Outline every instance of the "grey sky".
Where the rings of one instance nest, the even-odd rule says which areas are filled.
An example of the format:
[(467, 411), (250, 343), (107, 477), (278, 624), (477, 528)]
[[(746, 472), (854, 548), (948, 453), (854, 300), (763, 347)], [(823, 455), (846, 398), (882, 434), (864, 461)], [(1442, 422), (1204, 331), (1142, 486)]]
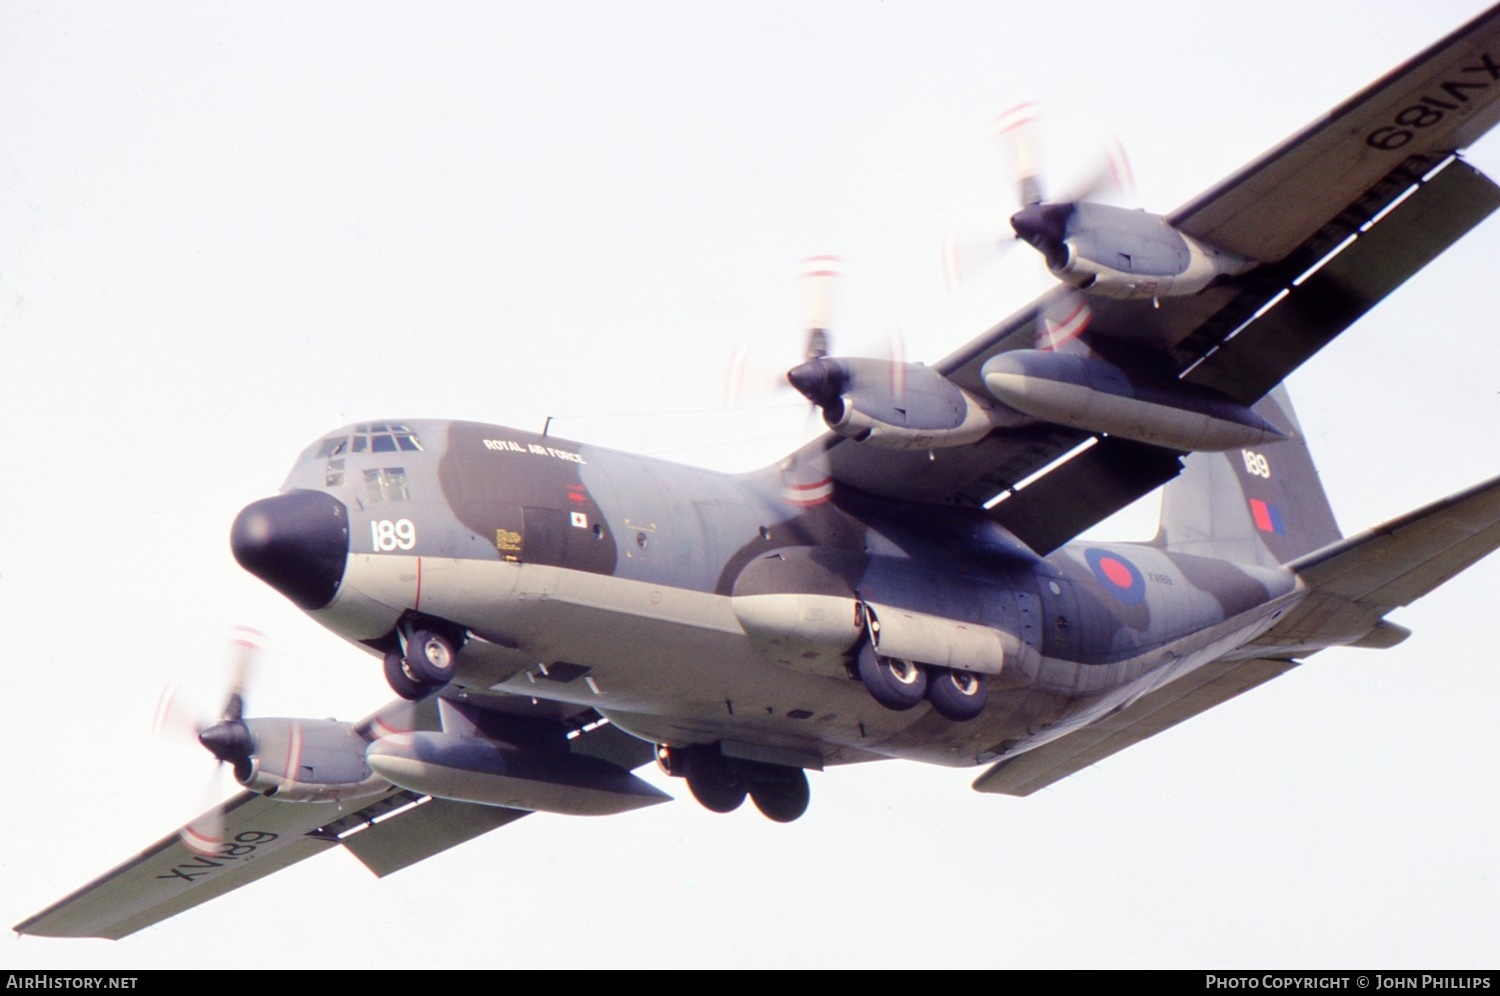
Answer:
[[(358, 717), (390, 697), (377, 668), (233, 564), (226, 543), (236, 510), (276, 489), (299, 449), (335, 423), (366, 417), (456, 416), (536, 428), (551, 414), (556, 434), (733, 470), (773, 461), (803, 438), (802, 408), (720, 412), (726, 363), (742, 341), (768, 357), (796, 355), (796, 260), (829, 251), (846, 257), (839, 349), (873, 348), (899, 329), (909, 358), (935, 360), (1023, 302), (1040, 278), (1023, 250), (957, 301), (945, 295), (937, 248), (953, 224), (1002, 219), (1011, 195), (985, 135), (990, 116), (1024, 99), (1045, 99), (1058, 176), (1112, 133), (1130, 152), (1140, 205), (1166, 211), (1207, 187), (1476, 12), (1478, 3), (1294, 4), (1110, 4), (882, 3), (28, 4), (0, 2), (0, 429), (11, 481), (0, 509), (0, 617), (10, 650), (10, 717), (0, 736), (8, 803), (0, 820), (0, 867), (8, 926), (143, 848), (204, 807), (212, 760), (192, 742), (158, 742), (149, 729), (158, 694), (169, 681), (217, 707), (233, 623), (258, 626), (270, 643), (249, 705), (254, 714)], [(0, 967), (738, 966), (1493, 966), (1500, 932), (1497, 670), (1497, 562), (1484, 564), (1395, 619), (1417, 633), (1397, 650), (1325, 652), (1296, 673), (1025, 800), (978, 796), (967, 787), (977, 773), (892, 762), (814, 775), (812, 810), (788, 827), (746, 811), (718, 818), (688, 800), (613, 819), (530, 818), (380, 882), (342, 853), (316, 859), (122, 942), (0, 938)], [(1495, 330), (1500, 224), (1492, 219), (1294, 376), (1290, 385), (1343, 529), (1351, 533), (1500, 471), (1500, 351)], [(1106, 533), (1150, 531), (1154, 505)], [(1470, 159), (1500, 173), (1493, 137)]]

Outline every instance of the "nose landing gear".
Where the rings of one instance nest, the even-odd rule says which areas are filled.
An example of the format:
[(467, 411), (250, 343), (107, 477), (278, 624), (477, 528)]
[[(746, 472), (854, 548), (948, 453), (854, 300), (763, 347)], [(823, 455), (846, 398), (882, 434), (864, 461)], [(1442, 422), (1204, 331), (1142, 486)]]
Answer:
[(385, 677), (392, 690), (400, 697), (412, 701), (419, 700), (436, 691), (451, 681), (455, 673), (457, 652), (460, 642), (434, 628), (419, 625), (409, 629), (403, 645), (399, 635), (392, 647), (386, 651), (383, 664)]

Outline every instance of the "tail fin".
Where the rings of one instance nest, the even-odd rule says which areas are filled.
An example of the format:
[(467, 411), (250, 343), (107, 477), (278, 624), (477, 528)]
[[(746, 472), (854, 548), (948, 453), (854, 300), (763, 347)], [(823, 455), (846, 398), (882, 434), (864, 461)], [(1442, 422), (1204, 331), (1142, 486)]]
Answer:
[(1156, 542), (1169, 550), (1268, 566), (1283, 564), (1342, 538), (1286, 391), (1282, 385), (1255, 406), (1255, 411), (1288, 433), (1286, 440), (1249, 449), (1215, 453), (1195, 453), (1186, 458), (1184, 471), (1164, 488), (1160, 528)]

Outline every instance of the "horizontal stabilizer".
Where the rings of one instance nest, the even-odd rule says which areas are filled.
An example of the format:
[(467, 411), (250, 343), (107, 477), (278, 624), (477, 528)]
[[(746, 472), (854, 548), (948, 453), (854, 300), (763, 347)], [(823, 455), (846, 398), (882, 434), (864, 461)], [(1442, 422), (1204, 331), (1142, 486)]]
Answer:
[(1250, 646), (1259, 654), (1303, 653), (1333, 645), (1389, 645), (1379, 628), (1384, 614), (1418, 599), (1500, 547), (1500, 478), (1496, 478), (1404, 515), (1382, 525), (1303, 556), (1287, 564), (1311, 590), (1307, 598)]
[(1118, 712), (1030, 750), (995, 763), (972, 784), (979, 792), (1026, 796), (1278, 676), (1298, 665), (1295, 661), (1254, 659), (1211, 662), (1145, 695)]

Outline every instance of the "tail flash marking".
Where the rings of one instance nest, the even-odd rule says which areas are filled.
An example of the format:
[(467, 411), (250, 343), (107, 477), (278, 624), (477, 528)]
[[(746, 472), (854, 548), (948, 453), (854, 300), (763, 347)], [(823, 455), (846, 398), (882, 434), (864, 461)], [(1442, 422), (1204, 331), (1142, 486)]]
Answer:
[(1281, 535), (1286, 533), (1285, 523), (1279, 507), (1275, 504), (1266, 502), (1260, 499), (1250, 499), (1249, 505), (1256, 528), (1263, 532)]

